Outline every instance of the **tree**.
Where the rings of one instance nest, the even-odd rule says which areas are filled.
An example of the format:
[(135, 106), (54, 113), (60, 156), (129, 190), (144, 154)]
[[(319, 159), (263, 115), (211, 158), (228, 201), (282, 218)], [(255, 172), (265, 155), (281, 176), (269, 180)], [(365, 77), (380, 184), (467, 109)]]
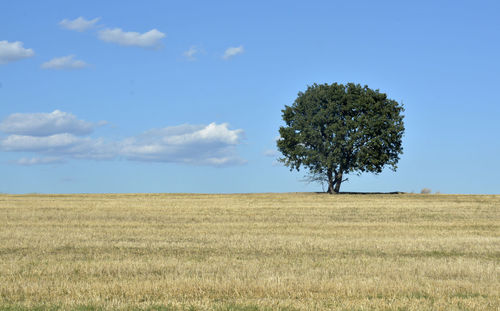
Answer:
[(309, 176), (317, 180), (326, 180), (328, 184), (328, 194), (339, 193), (341, 184), (345, 175), (352, 173), (372, 172), (378, 175), (387, 165), (395, 172), (402, 149), (402, 139), (404, 132), (403, 113), (404, 107), (394, 100), (388, 99), (386, 94), (380, 92), (358, 84), (350, 83), (344, 85), (335, 83), (330, 85), (326, 84), (309, 86), (305, 92), (299, 92), (297, 98), (292, 106), (286, 106), (282, 111), (282, 117), (286, 124), (279, 129), (280, 137), (276, 144), (283, 157), (278, 159), (292, 170), (299, 170), (301, 166), (309, 170)]

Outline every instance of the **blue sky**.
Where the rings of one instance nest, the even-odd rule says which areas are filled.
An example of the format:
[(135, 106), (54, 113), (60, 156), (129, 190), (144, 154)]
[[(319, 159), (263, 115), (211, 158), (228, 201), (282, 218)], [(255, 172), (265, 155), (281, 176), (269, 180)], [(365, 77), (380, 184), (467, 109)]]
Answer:
[(281, 109), (292, 104), (298, 93), (314, 83), (355, 82), (377, 89), (405, 105), (405, 125), (404, 150), (397, 172), (387, 170), (379, 175), (351, 176), (340, 191), (420, 191), (423, 187), (444, 193), (499, 193), (500, 111), (497, 92), (500, 81), (500, 4), (495, 1), (286, 1), (147, 1), (2, 1), (0, 7), (0, 193), (185, 192), (205, 192), (212, 193), (321, 191), (321, 185), (302, 183), (304, 172), (292, 172), (278, 164), (275, 143), (281, 124)]

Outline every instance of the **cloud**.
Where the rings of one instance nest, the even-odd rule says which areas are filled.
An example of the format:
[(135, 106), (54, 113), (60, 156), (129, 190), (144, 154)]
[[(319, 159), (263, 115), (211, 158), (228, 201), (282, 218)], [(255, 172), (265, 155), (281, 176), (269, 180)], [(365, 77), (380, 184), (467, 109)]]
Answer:
[(74, 135), (66, 133), (40, 137), (24, 135), (12, 135), (0, 140), (0, 150), (14, 152), (34, 152), (39, 154), (82, 159), (110, 159), (117, 156), (116, 151), (117, 150), (116, 143), (110, 143), (106, 142), (101, 138), (97, 139), (93, 139), (89, 137), (78, 137)]
[(17, 135), (11, 135), (1, 141), (0, 142), (0, 147), (6, 151), (19, 151), (23, 152), (32, 151), (54, 151), (67, 149), (79, 143), (81, 144), (84, 139), (67, 133), (58, 134), (40, 137), (39, 136)]
[(23, 43), (19, 41), (14, 42), (10, 42), (3, 40), (5, 41), (0, 41), (0, 65), (34, 56), (35, 52), (31, 49), (27, 49), (23, 47)]
[(188, 50), (183, 53), (183, 55), (186, 59), (190, 61), (194, 61), (196, 60), (196, 56), (194, 56), (200, 52), (195, 46), (191, 46)]
[(216, 166), (240, 164), (246, 162), (237, 156), (236, 151), (236, 145), (239, 144), (243, 137), (243, 130), (230, 130), (227, 123), (220, 124), (212, 123), (205, 126), (183, 125), (148, 131), (138, 136), (129, 138), (123, 141), (121, 153), (128, 159), (140, 161), (165, 162), (170, 162), (199, 165), (211, 165)]
[(71, 30), (75, 30), (81, 32), (82, 32), (91, 28), (95, 26), (95, 25), (100, 19), (101, 18), (96, 18), (91, 20), (87, 20), (82, 17), (78, 17), (77, 19), (71, 20), (65, 19), (63, 20), (58, 24), (62, 26), (61, 27)]
[(241, 129), (231, 130), (227, 123), (211, 123), (207, 125), (191, 125), (187, 124), (150, 130), (138, 135), (118, 141), (108, 141), (102, 138), (93, 138), (88, 136), (97, 125), (78, 119), (72, 114), (56, 110), (51, 113), (18, 113), (10, 115), (0, 125), (0, 131), (11, 135), (0, 137), (0, 150), (8, 152), (25, 152), (34, 153), (33, 158), (21, 158), (16, 163), (22, 165), (29, 165), (53, 163), (59, 163), (68, 159), (92, 159), (109, 160), (119, 158), (138, 161), (180, 163), (192, 165), (225, 166), (242, 164), (246, 162), (238, 156), (236, 148), (242, 141), (244, 133)]
[(46, 69), (55, 69), (59, 70), (64, 69), (80, 69), (84, 68), (88, 66), (88, 64), (81, 60), (76, 60), (74, 59), (75, 55), (68, 55), (70, 56), (66, 56), (57, 58), (53, 58), (52, 60), (45, 62), (41, 65), (41, 68)]
[(264, 156), (269, 157), (275, 157), (279, 155), (277, 154), (279, 154), (277, 150), (272, 149), (268, 149), (263, 152)]
[(244, 52), (244, 49), (242, 45), (238, 46), (240, 47), (230, 47), (224, 51), (223, 59), (227, 59), (226, 60)]
[(57, 157), (35, 157), (31, 158), (22, 158), (16, 161), (14, 161), (15, 164), (20, 165), (26, 166), (39, 165), (54, 164), (65, 163), (64, 159)]
[(142, 34), (137, 32), (125, 32), (119, 28), (115, 28), (113, 29), (105, 29), (98, 32), (98, 37), (103, 41), (115, 43), (125, 46), (135, 46), (145, 48), (157, 48), (161, 46), (160, 40), (166, 36), (165, 34), (161, 32), (156, 29), (151, 30)]
[(0, 123), (0, 131), (9, 134), (36, 136), (48, 136), (63, 133), (67, 133), (77, 135), (85, 135), (91, 133), (96, 126), (96, 124), (77, 119), (73, 114), (56, 110), (50, 113), (18, 113), (12, 114)]

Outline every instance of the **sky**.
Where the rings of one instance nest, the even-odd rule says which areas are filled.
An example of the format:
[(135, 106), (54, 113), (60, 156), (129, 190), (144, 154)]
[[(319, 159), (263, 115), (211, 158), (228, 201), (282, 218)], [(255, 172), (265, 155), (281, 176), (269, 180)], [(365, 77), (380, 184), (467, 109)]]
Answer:
[(500, 194), (500, 107), (498, 92), (500, 81), (500, 3), (496, 1), (115, 1), (0, 1), (0, 193), (226, 193), (323, 191), (322, 185), (303, 182), (306, 171), (292, 172), (277, 161), (276, 141), (279, 127), (284, 125), (280, 110), (294, 102), (298, 93), (314, 83), (359, 83), (381, 91), (405, 106), (403, 150), (396, 173), (388, 169), (380, 174), (352, 175), (340, 191), (380, 192), (401, 191), (418, 193), (424, 188), (443, 193)]

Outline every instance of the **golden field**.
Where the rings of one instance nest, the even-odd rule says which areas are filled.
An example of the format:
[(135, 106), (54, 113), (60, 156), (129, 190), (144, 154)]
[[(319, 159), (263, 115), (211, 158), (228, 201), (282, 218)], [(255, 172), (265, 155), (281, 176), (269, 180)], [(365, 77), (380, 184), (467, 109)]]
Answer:
[(0, 195), (0, 310), (117, 310), (438, 310), (500, 310), (500, 196), (474, 195), (417, 195), (413, 194), (335, 195), (298, 193), (294, 194), (233, 194), (229, 195), (161, 194), (33, 195)]

